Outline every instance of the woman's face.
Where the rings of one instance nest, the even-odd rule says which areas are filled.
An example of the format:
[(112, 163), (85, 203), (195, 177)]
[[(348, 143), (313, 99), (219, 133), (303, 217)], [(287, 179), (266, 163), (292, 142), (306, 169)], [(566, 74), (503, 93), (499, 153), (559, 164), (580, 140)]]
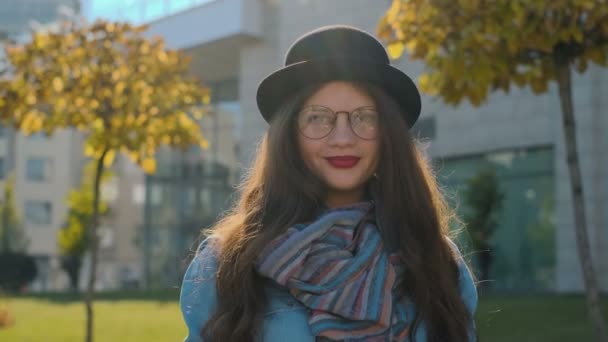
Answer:
[(341, 81), (333, 81), (325, 84), (305, 102), (298, 115), (298, 139), (301, 155), (305, 163), (315, 175), (321, 179), (327, 187), (328, 193), (326, 204), (331, 207), (353, 203), (361, 200), (363, 195), (366, 182), (370, 179), (376, 170), (379, 158), (378, 116), (373, 99), (367, 94), (350, 83)]

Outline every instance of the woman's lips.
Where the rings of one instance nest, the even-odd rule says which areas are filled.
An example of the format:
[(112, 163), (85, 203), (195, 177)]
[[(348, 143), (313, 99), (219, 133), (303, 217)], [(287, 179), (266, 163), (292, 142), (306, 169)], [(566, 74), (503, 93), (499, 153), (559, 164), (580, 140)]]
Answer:
[(357, 164), (360, 159), (359, 157), (349, 156), (337, 156), (335, 157), (327, 157), (326, 159), (333, 167), (340, 168), (349, 168), (353, 167)]

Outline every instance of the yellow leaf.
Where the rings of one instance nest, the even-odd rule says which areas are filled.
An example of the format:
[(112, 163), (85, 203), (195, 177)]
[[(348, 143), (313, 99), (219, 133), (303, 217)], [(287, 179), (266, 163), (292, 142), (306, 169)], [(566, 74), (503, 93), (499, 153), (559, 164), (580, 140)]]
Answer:
[(430, 82), (430, 78), (428, 74), (422, 74), (419, 78), (419, 85), (421, 89), (421, 90), (426, 91), (431, 88)]
[(104, 166), (107, 167), (111, 167), (115, 159), (116, 154), (114, 150), (111, 150), (107, 152), (107, 153), (104, 160)]
[(606, 55), (602, 49), (600, 48), (595, 48), (588, 51), (587, 54), (590, 60), (599, 65), (602, 65), (606, 63)]
[(140, 51), (142, 54), (146, 54), (149, 53), (150, 49), (150, 46), (148, 42), (143, 42), (141, 46), (140, 47)]
[(93, 122), (92, 127), (96, 130), (103, 130), (104, 126), (104, 122), (102, 118), (96, 118)]
[(35, 96), (32, 94), (28, 94), (26, 97), (25, 102), (26, 100), (26, 104), (31, 105), (35, 104), (36, 102), (36, 96)]
[(55, 106), (56, 110), (60, 112), (64, 110), (66, 108), (67, 104), (67, 102), (65, 98), (63, 97), (59, 97), (55, 102)]
[(193, 110), (192, 108), (192, 113), (193, 117), (197, 120), (201, 120), (203, 116), (203, 110), (199, 108), (194, 108)]
[(143, 170), (147, 173), (154, 173), (156, 170), (156, 162), (154, 158), (148, 158), (150, 157), (143, 159), (141, 162), (141, 166)]
[(547, 81), (543, 79), (539, 78), (535, 78), (531, 80), (530, 84), (532, 89), (534, 93), (539, 94), (547, 91)]
[(405, 44), (402, 42), (396, 42), (389, 44), (387, 48), (390, 58), (394, 59), (398, 59), (402, 55), (405, 48)]
[(163, 63), (167, 63), (168, 59), (167, 55), (165, 51), (160, 51), (157, 56), (160, 62)]
[(85, 156), (89, 157), (93, 157), (95, 154), (95, 150), (91, 145), (87, 143), (85, 146), (84, 152)]
[(52, 82), (53, 88), (56, 92), (61, 92), (63, 89), (63, 82), (60, 77), (55, 77)]

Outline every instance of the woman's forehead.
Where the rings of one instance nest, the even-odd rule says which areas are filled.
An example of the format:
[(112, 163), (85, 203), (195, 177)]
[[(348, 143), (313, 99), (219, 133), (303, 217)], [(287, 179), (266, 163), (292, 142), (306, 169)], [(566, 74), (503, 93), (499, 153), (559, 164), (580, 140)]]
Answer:
[(328, 107), (335, 110), (350, 110), (361, 107), (368, 106), (374, 106), (374, 101), (368, 93), (360, 87), (350, 82), (342, 81), (331, 81), (320, 86), (318, 90), (310, 96), (304, 104), (305, 106), (310, 105), (320, 105)]

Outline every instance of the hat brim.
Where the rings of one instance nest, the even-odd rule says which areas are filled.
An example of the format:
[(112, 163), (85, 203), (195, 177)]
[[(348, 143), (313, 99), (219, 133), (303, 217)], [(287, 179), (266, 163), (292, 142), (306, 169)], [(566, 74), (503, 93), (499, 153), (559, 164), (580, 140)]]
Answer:
[(257, 93), (257, 105), (262, 115), (267, 122), (271, 121), (273, 116), (284, 100), (293, 93), (307, 86), (336, 80), (351, 81), (362, 81), (377, 85), (396, 101), (403, 110), (404, 117), (409, 126), (412, 127), (420, 115), (421, 107), (421, 96), (413, 80), (400, 70), (387, 64), (356, 60), (334, 59), (306, 61), (287, 66), (271, 74), (260, 83)]

